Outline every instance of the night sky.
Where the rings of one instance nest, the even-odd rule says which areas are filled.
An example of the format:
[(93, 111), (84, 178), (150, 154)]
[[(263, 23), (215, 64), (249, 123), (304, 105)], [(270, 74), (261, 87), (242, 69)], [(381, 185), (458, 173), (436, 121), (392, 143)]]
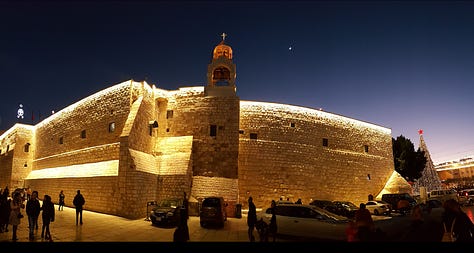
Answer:
[(237, 68), (237, 94), (241, 99), (297, 105), (326, 111), (390, 128), (394, 138), (402, 135), (411, 140), (417, 149), (419, 144), (418, 129), (424, 129), (423, 136), (434, 163), (461, 158), (474, 154), (474, 136), (472, 132), (474, 124), (474, 2), (466, 1), (272, 1), (129, 1), (64, 1), (40, 2), (0, 1), (0, 102), (0, 129), (7, 130), (16, 123), (19, 104), (23, 105), (25, 117), (21, 122), (31, 124), (78, 101), (103, 89), (127, 80), (146, 81), (160, 88), (171, 90), (186, 86), (206, 86), (206, 73), (213, 49), (221, 40), (220, 34), (227, 33), (226, 43), (233, 48), (234, 62)]

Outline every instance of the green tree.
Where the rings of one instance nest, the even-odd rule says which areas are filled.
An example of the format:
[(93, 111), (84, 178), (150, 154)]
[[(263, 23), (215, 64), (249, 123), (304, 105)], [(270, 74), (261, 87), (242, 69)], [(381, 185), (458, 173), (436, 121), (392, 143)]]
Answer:
[(413, 142), (401, 135), (396, 138), (397, 139), (392, 138), (392, 144), (394, 160), (394, 166), (396, 171), (403, 177), (408, 181), (414, 181), (420, 178), (425, 167), (427, 160), (423, 151), (419, 149), (415, 151)]

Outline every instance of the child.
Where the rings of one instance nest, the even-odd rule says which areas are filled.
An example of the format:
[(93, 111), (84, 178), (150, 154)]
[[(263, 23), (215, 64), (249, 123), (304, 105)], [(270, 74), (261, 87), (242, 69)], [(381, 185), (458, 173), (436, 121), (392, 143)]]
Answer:
[[(51, 242), (53, 241), (50, 232), (50, 222), (53, 222), (55, 217), (55, 209), (50, 196), (48, 195), (44, 195), (44, 197), (43, 204), (41, 208), (42, 212), (42, 219), (43, 223), (42, 228), (41, 238), (45, 238), (45, 239), (50, 241)], [(45, 235), (45, 231), (46, 229), (46, 233)]]

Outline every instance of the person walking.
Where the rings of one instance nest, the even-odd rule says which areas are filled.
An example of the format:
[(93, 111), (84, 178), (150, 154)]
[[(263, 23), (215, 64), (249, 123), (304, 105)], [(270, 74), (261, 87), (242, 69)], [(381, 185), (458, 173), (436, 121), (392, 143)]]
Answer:
[(64, 195), (63, 190), (61, 190), (59, 194), (59, 203), (58, 201), (59, 206), (58, 207), (58, 211), (62, 211), (64, 207), (65, 203), (65, 193)]
[(52, 238), (50, 231), (50, 222), (54, 222), (55, 216), (55, 211), (54, 204), (51, 199), (51, 196), (47, 195), (44, 195), (43, 204), (41, 208), (42, 212), (42, 223), (43, 221), (42, 227), (41, 238), (45, 238), (43, 239), (48, 240), (51, 242), (53, 241)]
[(249, 240), (252, 242), (256, 241), (255, 240), (253, 233), (255, 227), (256, 221), (257, 223), (256, 207), (254, 203), (253, 204), (253, 199), (251, 196), (248, 198), (248, 202), (249, 208), (247, 218), (248, 232)]
[(270, 220), (269, 229), (268, 231), (270, 236), (272, 237), (272, 241), (275, 242), (276, 240), (277, 229), (276, 210), (276, 202), (273, 200), (272, 199), (271, 206), (271, 213), (272, 215)]
[(35, 228), (38, 229), (38, 220), (41, 209), (40, 203), (38, 199), (38, 191), (32, 191), (30, 198), (27, 202), (26, 207), (26, 213), (28, 217), (29, 231), (29, 238), (30, 240), (34, 240), (34, 232)]
[(85, 203), (85, 199), (81, 193), (80, 190), (77, 190), (77, 194), (75, 196), (73, 200), (73, 205), (75, 206), (76, 212), (76, 227), (78, 224), (78, 220), (82, 226), (83, 222), (82, 217), (83, 210), (83, 206)]
[(10, 203), (10, 208), (11, 210), (9, 218), (9, 222), (12, 226), (12, 241), (14, 242), (18, 240), (17, 233), (18, 225), (22, 224), (21, 223), (21, 218), (23, 218), (23, 216), (21, 213), (21, 209), (25, 208), (25, 206), (23, 203), (20, 192), (13, 192), (13, 197)]

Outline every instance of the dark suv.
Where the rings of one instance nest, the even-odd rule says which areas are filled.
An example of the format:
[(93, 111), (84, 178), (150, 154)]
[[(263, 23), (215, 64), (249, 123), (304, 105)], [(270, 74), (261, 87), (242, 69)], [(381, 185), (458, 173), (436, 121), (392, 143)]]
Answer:
[(177, 226), (179, 222), (180, 214), (180, 209), (183, 204), (183, 198), (173, 198), (171, 199), (165, 199), (160, 202), (151, 210), (150, 214), (150, 218), (153, 225), (160, 226)]
[(226, 210), (227, 203), (225, 202), (223, 197), (206, 197), (202, 202), (200, 210), (200, 223), (201, 227), (206, 227), (210, 225), (216, 225), (220, 227), (224, 227), (224, 223), (227, 219), (227, 215)]

